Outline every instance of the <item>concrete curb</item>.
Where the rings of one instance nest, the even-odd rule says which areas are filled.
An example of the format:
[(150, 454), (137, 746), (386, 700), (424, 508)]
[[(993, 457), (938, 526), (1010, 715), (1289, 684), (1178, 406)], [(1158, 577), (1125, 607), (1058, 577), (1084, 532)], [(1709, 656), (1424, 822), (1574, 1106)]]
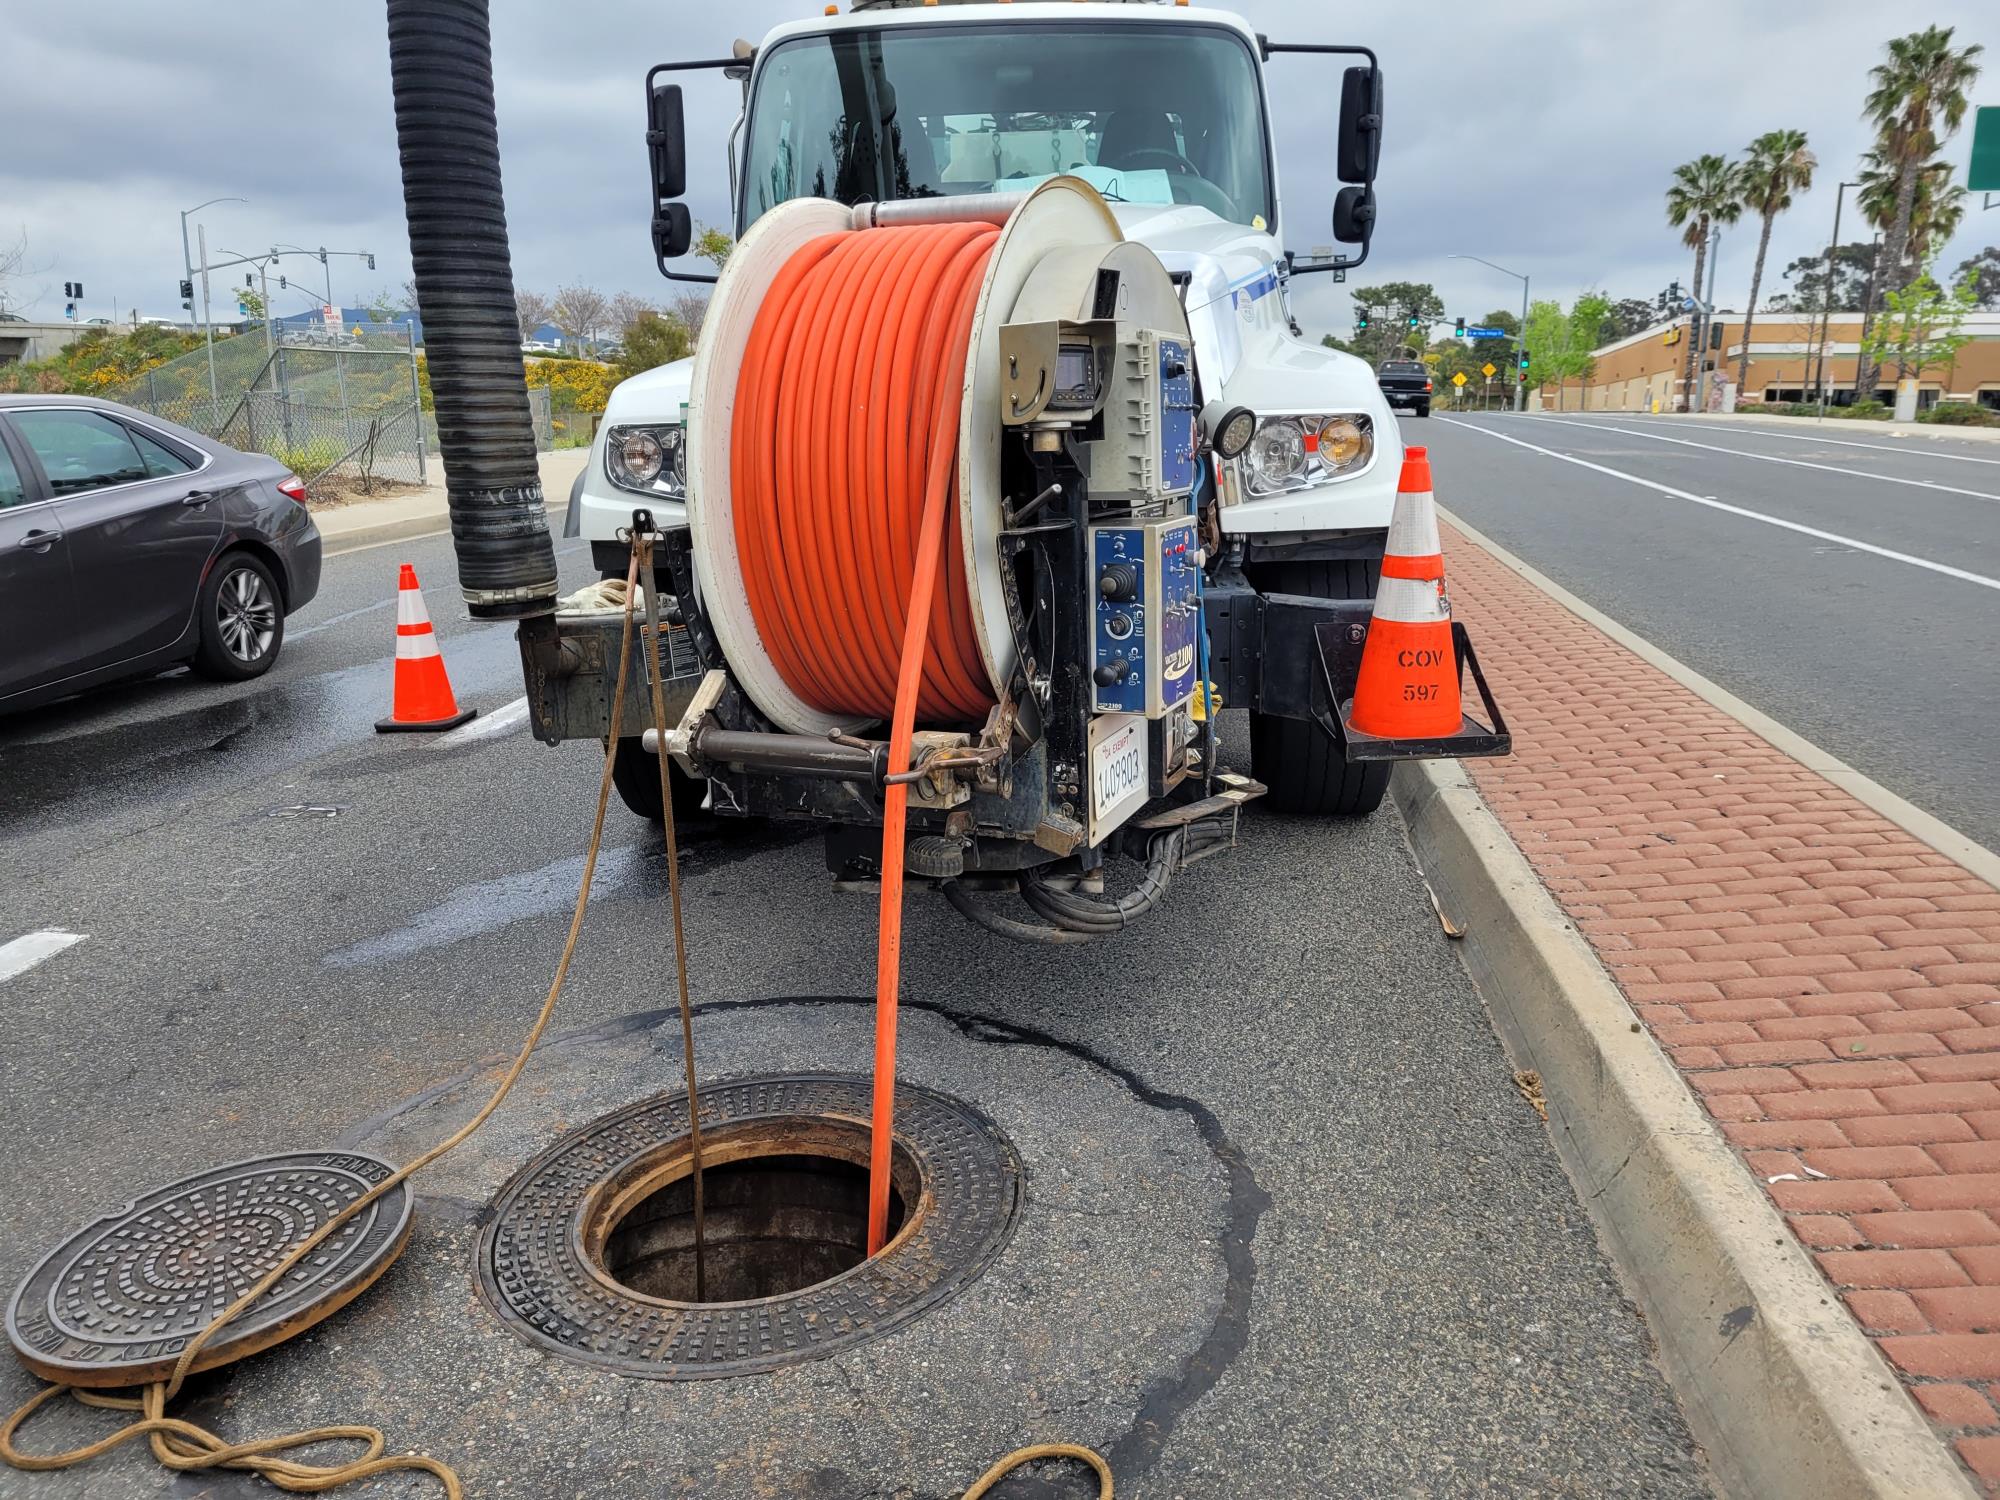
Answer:
[(1416, 854), (1445, 913), (1467, 931), (1462, 952), (1515, 1066), (1540, 1074), (1557, 1149), (1655, 1337), (1668, 1374), (1725, 1493), (1775, 1500), (1972, 1500), (1974, 1492), (1950, 1452), (1698, 1103), (1456, 762), (1406, 764), (1392, 783)]
[[(437, 511), (388, 517), (344, 530), (328, 531), (325, 524), (326, 512), (318, 517), (322, 532), (323, 553), (327, 558), (399, 541), (449, 534), (449, 514), (441, 502)], [(551, 532), (559, 539), (568, 503), (566, 499), (548, 504), (547, 515)]]

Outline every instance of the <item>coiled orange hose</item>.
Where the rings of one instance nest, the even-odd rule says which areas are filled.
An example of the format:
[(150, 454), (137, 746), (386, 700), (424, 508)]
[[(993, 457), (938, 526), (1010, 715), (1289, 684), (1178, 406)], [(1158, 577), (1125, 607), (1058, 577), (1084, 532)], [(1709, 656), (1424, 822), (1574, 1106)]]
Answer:
[[(909, 770), (915, 720), (978, 723), (994, 700), (976, 642), (958, 528), (956, 482), (959, 410), (973, 311), (998, 230), (989, 224), (955, 223), (823, 235), (795, 252), (768, 289), (746, 346), (733, 419), (731, 473), (737, 551), (753, 618), (774, 666), (795, 694), (825, 712), (890, 719), (890, 774)], [(867, 1252), (879, 1252), (887, 1237), (907, 788), (892, 781), (884, 797)]]

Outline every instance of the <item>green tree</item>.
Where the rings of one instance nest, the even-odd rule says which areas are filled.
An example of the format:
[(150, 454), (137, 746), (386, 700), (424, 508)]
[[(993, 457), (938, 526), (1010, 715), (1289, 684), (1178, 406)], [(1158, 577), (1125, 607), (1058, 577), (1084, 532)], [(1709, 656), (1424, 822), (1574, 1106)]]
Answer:
[[(1722, 155), (1706, 154), (1676, 168), (1666, 196), (1666, 211), (1670, 225), (1684, 227), (1683, 244), (1695, 250), (1693, 293), (1700, 298), (1710, 232), (1715, 225), (1736, 223), (1743, 210), (1742, 182), (1738, 169)], [(1698, 346), (1706, 341), (1700, 336), (1699, 314), (1692, 319), (1684, 372), (1684, 389), (1687, 402), (1691, 408), (1694, 387)]]
[(709, 260), (720, 270), (725, 264), (734, 246), (733, 238), (723, 229), (705, 225), (697, 225), (697, 231), (691, 249), (696, 256)]
[(1982, 310), (1989, 310), (2000, 305), (2000, 247), (1989, 246), (1962, 262), (1957, 269), (1957, 284), (1962, 285), (1968, 283), (1972, 286), (1975, 305)]
[(379, 324), (393, 323), (404, 308), (397, 297), (384, 287), (376, 291), (372, 297), (364, 306), (372, 321)]
[[(1872, 87), (1865, 101), (1864, 115), (1878, 130), (1877, 152), (1895, 171), (1896, 194), (1883, 246), (1883, 277), (1894, 284), (1886, 290), (1898, 290), (1910, 279), (1904, 272), (1920, 177), (1944, 141), (1961, 126), (1967, 107), (1967, 91), (1979, 75), (1980, 44), (1954, 48), (1952, 27), (1933, 27), (1888, 41), (1886, 59), (1871, 70)], [(1880, 366), (1864, 349), (1855, 381), (1857, 394), (1874, 389)]]
[(1600, 292), (1592, 290), (1580, 294), (1567, 312), (1554, 300), (1537, 301), (1531, 305), (1524, 339), (1531, 363), (1531, 375), (1544, 382), (1553, 379), (1558, 387), (1558, 410), (1566, 406), (1566, 382), (1573, 377), (1586, 382), (1595, 367), (1595, 354), (1613, 304)]
[(1605, 342), (1625, 338), (1651, 327), (1658, 319), (1653, 300), (1623, 297), (1610, 305), (1602, 335)]
[(624, 329), (621, 355), (613, 364), (613, 370), (620, 380), (686, 357), (691, 352), (692, 342), (687, 326), (676, 317), (649, 310), (640, 313)]
[(1904, 287), (1884, 292), (1884, 312), (1871, 332), (1862, 339), (1861, 356), (1877, 368), (1893, 358), (1899, 366), (1899, 376), (1921, 376), (1926, 369), (1949, 362), (1971, 338), (1961, 330), (1966, 316), (1975, 306), (1976, 288), (1971, 280), (1962, 281), (1954, 291), (1946, 292), (1926, 268)]
[(1737, 379), (1739, 390), (1746, 383), (1750, 341), (1775, 216), (1792, 206), (1794, 194), (1810, 188), (1817, 161), (1808, 147), (1805, 131), (1787, 128), (1767, 132), (1751, 142), (1739, 175), (1746, 206), (1759, 215), (1761, 226), (1750, 292), (1741, 333)]
[(1413, 355), (1426, 347), (1430, 328), (1445, 317), (1445, 305), (1430, 283), (1394, 282), (1354, 290), (1351, 294), (1357, 323), (1365, 313), (1370, 324), (1366, 331), (1357, 331), (1350, 344), (1353, 352), (1375, 365), (1386, 359)]

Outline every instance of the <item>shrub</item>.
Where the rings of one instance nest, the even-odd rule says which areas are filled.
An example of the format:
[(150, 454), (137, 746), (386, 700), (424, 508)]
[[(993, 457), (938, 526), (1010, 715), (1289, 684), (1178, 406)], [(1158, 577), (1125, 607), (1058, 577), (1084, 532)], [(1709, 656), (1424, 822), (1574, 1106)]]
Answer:
[(1966, 402), (1941, 402), (1918, 414), (1918, 422), (1950, 425), (1987, 426), (2000, 425), (2000, 413), (1976, 403)]
[(1845, 406), (1829, 406), (1827, 415), (1843, 419), (1860, 420), (1887, 420), (1891, 414), (1891, 409), (1880, 401), (1868, 400)]

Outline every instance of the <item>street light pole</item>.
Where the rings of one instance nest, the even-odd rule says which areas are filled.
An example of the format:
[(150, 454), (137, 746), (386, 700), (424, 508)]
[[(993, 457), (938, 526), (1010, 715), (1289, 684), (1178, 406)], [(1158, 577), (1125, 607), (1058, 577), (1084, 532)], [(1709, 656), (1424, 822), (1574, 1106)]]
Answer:
[[(1452, 253), (1446, 258), (1469, 259), (1521, 280), (1523, 286), (1521, 319), (1517, 337), (1517, 352), (1525, 349), (1525, 335), (1529, 304), (1530, 277), (1526, 274), (1513, 271), (1477, 256)], [(1515, 396), (1515, 412), (1523, 412), (1525, 404), (1525, 382), (1521, 381), (1517, 362)]]
[(184, 256), (184, 278), (191, 282), (193, 277), (193, 264), (190, 257), (187, 225), (188, 217), (206, 207), (225, 202), (245, 203), (249, 201), (239, 197), (227, 196), (211, 199), (187, 209), (180, 211), (180, 216)]
[[(209, 280), (205, 242), (205, 226), (197, 224), (197, 243), (201, 257), (201, 300), (212, 407), (219, 404), (219, 391), (216, 370), (212, 322), (210, 317)], [(211, 422), (215, 414), (212, 409), (210, 416)]]
[(1708, 258), (1708, 283), (1705, 297), (1701, 288), (1696, 288), (1698, 298), (1701, 302), (1700, 346), (1697, 350), (1698, 370), (1695, 412), (1705, 412), (1709, 372), (1708, 347), (1713, 338), (1714, 318), (1714, 287), (1719, 256), (1720, 226), (1712, 230)]

